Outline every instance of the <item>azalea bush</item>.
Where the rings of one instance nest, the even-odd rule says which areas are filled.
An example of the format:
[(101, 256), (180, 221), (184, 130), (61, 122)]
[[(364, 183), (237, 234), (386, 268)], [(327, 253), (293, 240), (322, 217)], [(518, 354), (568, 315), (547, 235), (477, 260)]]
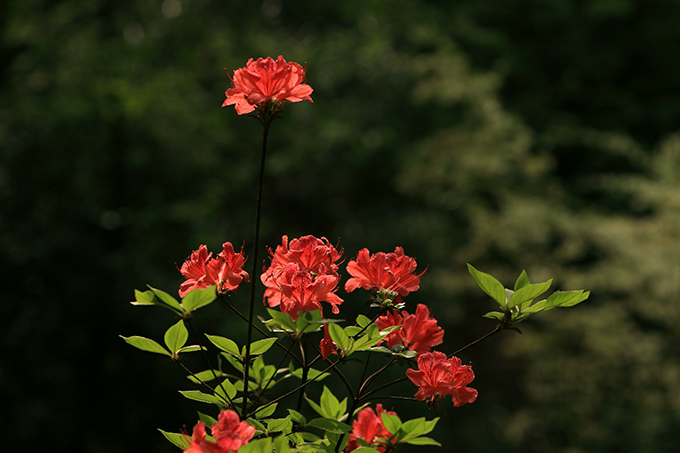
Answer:
[[(505, 329), (518, 330), (517, 324), (542, 311), (579, 304), (590, 296), (588, 291), (558, 291), (540, 301), (535, 300), (548, 291), (553, 281), (532, 284), (524, 270), (509, 289), (490, 275), (468, 266), (471, 277), (499, 308), (484, 315), (495, 322), (490, 332), (452, 353), (434, 350), (443, 343), (444, 331), (427, 305), (408, 306), (406, 296), (418, 290), (426, 270), (399, 246), (388, 252), (372, 252), (364, 247), (348, 259), (339, 241), (332, 244), (327, 238), (307, 235), (291, 239), (283, 233), (280, 244), (267, 248), (269, 256), (263, 263), (258, 256), (263, 183), (270, 127), (286, 106), (294, 102), (311, 101), (312, 87), (306, 83), (306, 68), (281, 57), (250, 59), (244, 68), (234, 70), (223, 106), (234, 106), (237, 113), (257, 118), (263, 126), (260, 172), (251, 258), (245, 256), (245, 240), (239, 250), (228, 240), (217, 254), (201, 244), (178, 269), (185, 280), (178, 287), (179, 300), (168, 292), (152, 287), (135, 291), (134, 305), (159, 306), (171, 311), (178, 319), (167, 330), (162, 341), (140, 336), (121, 337), (129, 344), (141, 350), (166, 356), (184, 372), (194, 388), (180, 391), (185, 398), (207, 405), (209, 410), (201, 409), (191, 431), (162, 432), (168, 440), (187, 453), (326, 451), (382, 452), (398, 450), (400, 444), (440, 445), (428, 436), (439, 419), (408, 418), (393, 411), (388, 402), (396, 399), (432, 407), (451, 404), (454, 408), (475, 402), (479, 391), (471, 386), (475, 376), (471, 365), (463, 364), (458, 354)], [(199, 334), (193, 320), (198, 311), (216, 302), (245, 323), (245, 339), (208, 333)], [(390, 394), (395, 385), (405, 381), (413, 383), (413, 391), (407, 395)], [(366, 310), (351, 320), (341, 318), (347, 303)], [(386, 371), (395, 365), (407, 367), (402, 378), (388, 380)], [(187, 355), (199, 355), (204, 365), (196, 370), (187, 365)], [(347, 366), (358, 366), (359, 382), (350, 382)], [(330, 388), (323, 382), (333, 374), (341, 385)], [(309, 391), (312, 386), (320, 386), (320, 396), (316, 400)], [(251, 272), (243, 268), (250, 258)], [(263, 289), (260, 305), (257, 289)]]

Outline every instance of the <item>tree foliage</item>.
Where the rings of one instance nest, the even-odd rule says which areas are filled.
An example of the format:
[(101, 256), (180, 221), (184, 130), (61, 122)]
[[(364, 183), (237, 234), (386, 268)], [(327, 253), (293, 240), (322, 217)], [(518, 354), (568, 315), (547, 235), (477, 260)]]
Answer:
[[(503, 2), (318, 2), (173, 0), (136, 2), (16, 0), (0, 5), (0, 261), (4, 279), (1, 312), (5, 321), (0, 380), (8, 447), (49, 436), (56, 452), (71, 448), (75, 438), (92, 451), (166, 451), (166, 440), (152, 434), (160, 424), (175, 432), (176, 411), (188, 411), (181, 398), (149, 388), (172, 377), (171, 369), (145, 366), (150, 360), (132, 356), (116, 336), (132, 323), (129, 288), (179, 284), (179, 272), (165, 263), (180, 262), (198, 245), (251, 240), (259, 126), (219, 108), (230, 82), (224, 72), (242, 66), (249, 57), (276, 55), (307, 63), (314, 104), (298, 105), (273, 125), (264, 207), (263, 242), (276, 245), (282, 234), (340, 237), (349, 256), (365, 245), (374, 250), (392, 250), (397, 242), (429, 267), (421, 294), (440, 306), (457, 333), (444, 340), (455, 345), (488, 329), (479, 315), (493, 308), (473, 288), (465, 262), (493, 273), (508, 286), (523, 268), (534, 282), (559, 275), (559, 287), (592, 289), (591, 299), (567, 314), (557, 309), (523, 328), (524, 334), (484, 345), (476, 368), (498, 376), (479, 378), (480, 405), (439, 421), (441, 443), (470, 451), (669, 451), (680, 442), (679, 360), (680, 202), (679, 68), (680, 6), (677, 2), (518, 0)], [(162, 336), (162, 324), (148, 318), (152, 330)]]

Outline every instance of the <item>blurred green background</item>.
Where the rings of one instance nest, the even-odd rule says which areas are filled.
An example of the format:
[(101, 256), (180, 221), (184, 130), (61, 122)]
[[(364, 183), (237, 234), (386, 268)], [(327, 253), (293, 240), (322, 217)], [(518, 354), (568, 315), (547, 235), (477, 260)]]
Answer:
[[(591, 289), (591, 299), (576, 308), (549, 312), (522, 325), (523, 335), (506, 331), (462, 355), (475, 368), (478, 402), (458, 409), (430, 411), (423, 403), (384, 403), (407, 416), (443, 416), (434, 435), (451, 452), (675, 452), (680, 446), (680, 2), (674, 0), (341, 1), (212, 0), (10, 0), (0, 3), (0, 221), (1, 309), (0, 401), (3, 451), (178, 452), (156, 430), (191, 429), (198, 408), (175, 391), (192, 386), (172, 363), (130, 348), (117, 335), (142, 335), (158, 339), (174, 320), (168, 312), (130, 306), (133, 290), (149, 284), (174, 292), (182, 279), (175, 267), (201, 243), (217, 251), (222, 242), (245, 243), (250, 256), (261, 126), (221, 105), (230, 82), (223, 70), (241, 68), (250, 57), (281, 55), (307, 65), (314, 102), (291, 105), (272, 129), (264, 197), (263, 242), (275, 246), (283, 234), (325, 236), (344, 247), (347, 261), (362, 247), (390, 252), (399, 244), (427, 270), (420, 291), (407, 301), (428, 303), (446, 332), (443, 350), (452, 351), (494, 328), (493, 321), (480, 317), (496, 305), (476, 288), (465, 267), (468, 262), (511, 286), (523, 268), (534, 282), (556, 277), (553, 289)], [(228, 312), (210, 306), (199, 320), (212, 333), (239, 333)]]

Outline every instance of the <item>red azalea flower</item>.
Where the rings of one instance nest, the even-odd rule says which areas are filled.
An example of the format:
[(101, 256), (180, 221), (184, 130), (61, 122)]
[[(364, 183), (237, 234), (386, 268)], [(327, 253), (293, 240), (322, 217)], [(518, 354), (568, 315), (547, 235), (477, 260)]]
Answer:
[(389, 349), (398, 344), (403, 345), (405, 349), (409, 349), (414, 351), (418, 354), (429, 352), (431, 348), (440, 344), (443, 342), (444, 330), (437, 325), (437, 321), (430, 316), (430, 312), (427, 306), (422, 304), (418, 304), (415, 314), (410, 314), (406, 311), (402, 311), (402, 313), (392, 312), (377, 318), (376, 323), (378, 328), (382, 330), (391, 326), (400, 325), (402, 327), (391, 333), (385, 339)]
[[(398, 415), (392, 411), (385, 411), (381, 404), (377, 404), (375, 412), (371, 407), (365, 408), (359, 412), (357, 418), (352, 424), (353, 429), (350, 435), (350, 440), (345, 451), (350, 452), (362, 446), (358, 443), (357, 438), (364, 440), (372, 447), (382, 452), (386, 451), (386, 446), (385, 442), (376, 439), (387, 439), (394, 434), (389, 432), (385, 427), (381, 418), (381, 413), (386, 413), (392, 415)], [(391, 442), (397, 441), (393, 438)]]
[(226, 91), (226, 99), (222, 106), (235, 105), (236, 112), (240, 115), (254, 111), (258, 105), (266, 101), (276, 100), (279, 106), (305, 100), (313, 102), (310, 96), (313, 91), (312, 87), (306, 84), (306, 69), (294, 62), (288, 62), (280, 55), (277, 60), (270, 58), (258, 58), (255, 62), (252, 58), (247, 61), (246, 67), (235, 70), (231, 79), (233, 86)]
[(179, 294), (182, 298), (192, 290), (216, 285), (219, 292), (235, 291), (242, 281), (249, 282), (249, 274), (242, 269), (245, 262), (243, 247), (239, 253), (235, 252), (233, 246), (230, 242), (224, 242), (222, 251), (214, 258), (205, 245), (201, 245), (198, 250), (194, 251), (181, 266), (180, 272), (188, 279), (180, 285)]
[(407, 377), (415, 384), (420, 387), (415, 395), (416, 399), (421, 401), (429, 399), (430, 404), (437, 405), (439, 399), (446, 395), (451, 395), (454, 406), (458, 407), (476, 400), (478, 393), (474, 388), (465, 387), (474, 380), (474, 374), (470, 365), (461, 365), (461, 360), (455, 356), (448, 359), (444, 353), (436, 351), (420, 354), (417, 359), (418, 370), (410, 369), (406, 371)]
[(324, 336), (320, 343), (320, 348), (324, 361), (330, 355), (337, 351), (337, 346), (333, 341), (330, 335), (329, 331), (328, 324), (324, 324), (323, 328), (324, 332)]
[(226, 453), (237, 452), (240, 447), (247, 444), (252, 438), (255, 432), (255, 428), (245, 421), (240, 421), (238, 414), (231, 410), (225, 410), (220, 413), (218, 417), (218, 422), (211, 427), (211, 431), (215, 441), (213, 442), (205, 439), (205, 422), (200, 422), (193, 428), (193, 438), (189, 447), (184, 453)]
[(379, 252), (371, 255), (367, 248), (360, 250), (355, 260), (351, 260), (347, 265), (347, 271), (352, 277), (345, 283), (345, 291), (351, 292), (358, 288), (362, 288), (366, 290), (389, 291), (399, 295), (404, 296), (419, 289), (420, 277), (425, 271), (418, 275), (413, 274), (417, 266), (416, 260), (405, 255), (402, 247), (396, 247), (394, 252), (390, 253)]
[(283, 236), (282, 245), (278, 246), (275, 252), (269, 251), (272, 256), (269, 268), (265, 269), (261, 277), (261, 281), (266, 287), (264, 295), (264, 302), (273, 308), (279, 306), (282, 312), (289, 314), (294, 321), (301, 313), (318, 309), (322, 309), (320, 302), (326, 302), (331, 304), (333, 313), (339, 313), (337, 305), (342, 304), (343, 300), (335, 294), (340, 278), (337, 272), (338, 266), (334, 263), (340, 259), (342, 252), (331, 245), (326, 238), (319, 239), (313, 236), (309, 235), (288, 242), (287, 236)]

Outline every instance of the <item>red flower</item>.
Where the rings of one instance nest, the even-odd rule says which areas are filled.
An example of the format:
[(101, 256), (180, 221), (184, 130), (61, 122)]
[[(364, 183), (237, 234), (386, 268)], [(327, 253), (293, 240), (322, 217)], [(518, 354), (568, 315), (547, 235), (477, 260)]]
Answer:
[(378, 318), (376, 321), (378, 328), (382, 330), (391, 326), (400, 325), (402, 327), (391, 333), (385, 339), (389, 349), (398, 344), (403, 345), (405, 349), (409, 349), (414, 351), (419, 354), (427, 352), (433, 347), (443, 343), (444, 330), (437, 325), (437, 321), (430, 316), (430, 312), (427, 306), (422, 304), (418, 304), (415, 314), (410, 314), (406, 311), (402, 311), (402, 313), (392, 312)]
[(181, 266), (180, 272), (188, 279), (180, 285), (179, 294), (181, 298), (192, 290), (216, 285), (219, 292), (235, 291), (242, 281), (249, 282), (249, 274), (242, 269), (245, 262), (243, 248), (237, 254), (230, 242), (224, 242), (222, 251), (214, 258), (205, 245), (201, 245), (198, 250), (194, 251)]
[(337, 305), (342, 304), (343, 300), (335, 294), (340, 278), (337, 272), (338, 266), (334, 263), (339, 260), (342, 254), (342, 250), (338, 251), (324, 238), (319, 239), (310, 235), (288, 241), (287, 235), (282, 237), (282, 245), (278, 246), (275, 252), (270, 251), (271, 256), (271, 263), (261, 276), (261, 281), (267, 288), (264, 294), (264, 300), (271, 308), (280, 306), (281, 311), (290, 315), (294, 321), (301, 313), (318, 309), (322, 309), (320, 302), (326, 302), (331, 304), (333, 313), (339, 313)]
[(255, 432), (255, 428), (245, 421), (240, 421), (238, 414), (231, 410), (225, 410), (220, 413), (218, 417), (218, 422), (211, 427), (212, 435), (216, 441), (205, 440), (206, 431), (204, 422), (200, 422), (193, 428), (193, 438), (189, 447), (184, 453), (224, 453), (237, 452), (240, 447), (247, 444), (252, 438)]
[(324, 332), (324, 336), (320, 343), (320, 348), (324, 361), (331, 354), (335, 353), (337, 350), (337, 346), (333, 341), (330, 335), (329, 331), (328, 324), (324, 324), (323, 328)]
[[(387, 439), (394, 434), (389, 432), (385, 427), (381, 418), (381, 413), (386, 413), (392, 415), (398, 415), (392, 411), (385, 411), (381, 404), (377, 404), (375, 412), (370, 406), (360, 411), (356, 419), (352, 424), (353, 429), (350, 435), (350, 439), (345, 451), (348, 452), (355, 450), (361, 446), (357, 440), (357, 438), (364, 440), (372, 447), (383, 453), (386, 449), (386, 442), (377, 439)], [(397, 440), (392, 438), (391, 443)]]
[(454, 406), (458, 407), (476, 400), (478, 392), (474, 388), (465, 387), (474, 380), (474, 374), (470, 365), (461, 365), (461, 360), (455, 356), (448, 359), (444, 353), (436, 351), (420, 354), (417, 359), (418, 371), (410, 369), (406, 371), (407, 377), (415, 384), (420, 387), (415, 396), (418, 401), (429, 400), (431, 404), (437, 405), (439, 399), (446, 395), (451, 395)]
[(310, 96), (314, 89), (305, 83), (306, 77), (306, 69), (294, 62), (288, 62), (280, 55), (276, 61), (270, 57), (264, 58), (258, 58), (255, 62), (252, 58), (247, 61), (246, 67), (235, 70), (232, 80), (233, 87), (226, 91), (226, 99), (222, 106), (235, 105), (236, 112), (240, 115), (252, 112), (257, 106), (266, 101), (274, 100), (280, 106), (290, 103), (306, 100), (313, 102)]
[(360, 287), (366, 290), (389, 291), (401, 297), (419, 289), (420, 277), (425, 271), (418, 275), (413, 274), (417, 266), (416, 260), (405, 255), (402, 247), (396, 247), (394, 252), (390, 253), (379, 252), (371, 255), (367, 248), (360, 250), (355, 260), (351, 260), (347, 265), (347, 271), (352, 277), (345, 283), (345, 291), (351, 292)]

